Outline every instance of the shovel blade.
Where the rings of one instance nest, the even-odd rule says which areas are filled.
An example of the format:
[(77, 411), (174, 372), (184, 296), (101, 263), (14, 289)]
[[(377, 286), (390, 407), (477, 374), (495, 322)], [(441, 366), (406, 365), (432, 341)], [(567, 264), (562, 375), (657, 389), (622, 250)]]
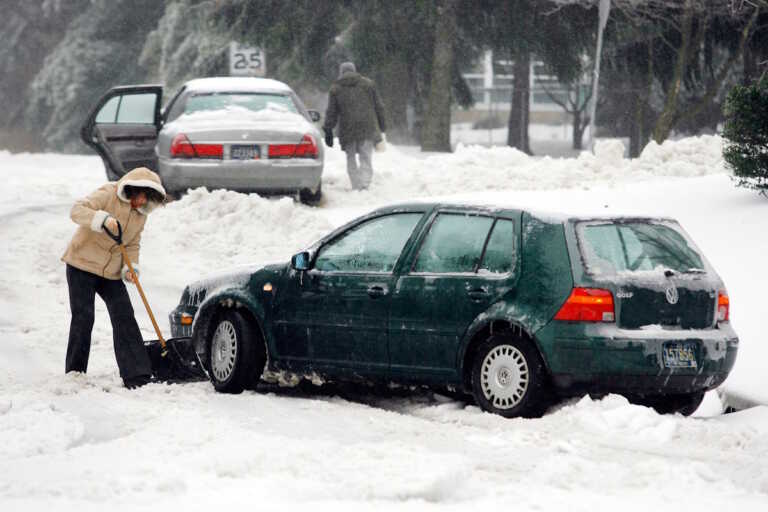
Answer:
[(159, 340), (145, 341), (145, 346), (151, 361), (153, 376), (157, 380), (169, 382), (185, 382), (207, 380), (207, 375), (203, 369), (195, 351), (190, 337), (180, 337), (166, 340), (166, 350), (164, 351)]

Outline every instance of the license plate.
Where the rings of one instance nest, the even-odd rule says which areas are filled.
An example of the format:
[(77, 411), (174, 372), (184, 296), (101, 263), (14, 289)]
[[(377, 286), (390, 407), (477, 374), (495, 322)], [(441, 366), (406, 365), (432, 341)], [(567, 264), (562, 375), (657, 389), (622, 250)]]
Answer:
[(259, 159), (260, 157), (260, 149), (258, 145), (232, 145), (230, 150), (230, 154), (232, 159), (242, 159), (240, 160)]
[(697, 363), (695, 353), (695, 344), (691, 343), (673, 343), (664, 345), (663, 350), (663, 355), (664, 363), (667, 368), (697, 368)]

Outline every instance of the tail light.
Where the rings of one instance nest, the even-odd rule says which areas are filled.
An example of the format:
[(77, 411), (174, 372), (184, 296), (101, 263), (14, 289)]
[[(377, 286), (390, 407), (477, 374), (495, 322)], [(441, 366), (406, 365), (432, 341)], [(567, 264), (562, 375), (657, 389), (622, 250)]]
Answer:
[(568, 321), (597, 322), (615, 322), (614, 302), (612, 294), (609, 290), (590, 288), (574, 288), (568, 298), (555, 316), (555, 320)]
[(721, 290), (718, 292), (717, 311), (717, 322), (729, 322), (729, 297), (726, 290)]
[(270, 144), (268, 152), (269, 158), (273, 159), (280, 158), (318, 158), (318, 148), (315, 140), (313, 136), (305, 134), (299, 144)]
[(170, 149), (171, 158), (204, 158), (221, 159), (223, 156), (223, 145), (219, 144), (193, 144), (185, 134), (177, 134), (172, 141)]
[(311, 135), (307, 134), (303, 136), (303, 137), (300, 143), (296, 148), (295, 156), (302, 158), (317, 158), (318, 154), (318, 148), (316, 143), (314, 139)]

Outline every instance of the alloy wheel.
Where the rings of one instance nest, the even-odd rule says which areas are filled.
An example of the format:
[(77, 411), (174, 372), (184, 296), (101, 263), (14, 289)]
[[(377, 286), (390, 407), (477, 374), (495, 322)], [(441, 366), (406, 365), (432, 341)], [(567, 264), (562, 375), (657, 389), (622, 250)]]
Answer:
[(238, 351), (237, 336), (233, 323), (228, 320), (224, 320), (218, 324), (213, 336), (211, 346), (211, 366), (213, 374), (217, 381), (224, 382), (230, 378), (234, 370)]
[(482, 363), (480, 380), (481, 388), (486, 399), (497, 409), (511, 409), (520, 403), (529, 387), (530, 377), (528, 364), (523, 354), (517, 347), (506, 344), (496, 346), (487, 354)]

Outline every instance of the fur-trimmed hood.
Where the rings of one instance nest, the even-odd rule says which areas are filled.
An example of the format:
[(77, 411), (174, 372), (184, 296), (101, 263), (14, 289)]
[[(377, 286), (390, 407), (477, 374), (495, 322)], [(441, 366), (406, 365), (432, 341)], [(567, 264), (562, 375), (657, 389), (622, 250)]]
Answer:
[[(130, 200), (125, 193), (125, 186), (140, 187), (150, 188), (158, 192), (165, 198), (167, 193), (162, 185), (160, 177), (156, 173), (145, 167), (138, 167), (125, 174), (117, 183), (117, 195), (120, 200), (129, 204)], [(160, 204), (149, 200), (146, 204), (137, 210), (146, 216)]]

